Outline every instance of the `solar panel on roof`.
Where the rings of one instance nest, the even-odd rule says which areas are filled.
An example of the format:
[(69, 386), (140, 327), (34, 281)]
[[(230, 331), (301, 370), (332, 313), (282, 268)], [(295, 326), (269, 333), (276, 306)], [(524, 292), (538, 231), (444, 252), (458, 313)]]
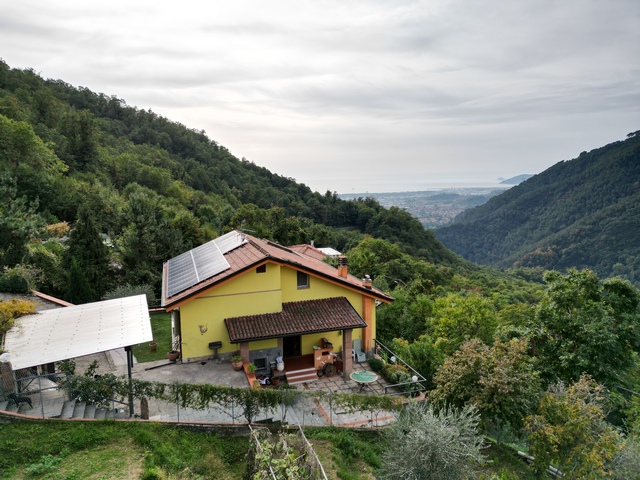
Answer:
[(225, 254), (234, 249), (240, 246), (246, 242), (244, 235), (243, 235), (236, 231), (232, 231), (214, 240), (222, 253)]
[(168, 280), (167, 291), (168, 295), (171, 296), (190, 287), (198, 282), (198, 278), (190, 250), (178, 256), (171, 259), (167, 262), (168, 274), (167, 282)]
[(170, 297), (191, 287), (229, 268), (229, 264), (224, 257), (224, 254), (242, 245), (246, 241), (243, 235), (233, 231), (171, 259), (167, 263), (167, 295)]
[(215, 275), (229, 268), (229, 265), (214, 240), (197, 248), (192, 250), (193, 257), (196, 271), (200, 281), (202, 281)]

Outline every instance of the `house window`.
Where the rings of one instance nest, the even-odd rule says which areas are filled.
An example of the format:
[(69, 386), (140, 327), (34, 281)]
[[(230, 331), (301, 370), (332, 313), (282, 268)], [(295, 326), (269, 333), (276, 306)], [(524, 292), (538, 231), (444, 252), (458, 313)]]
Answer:
[(300, 289), (309, 288), (309, 275), (303, 272), (299, 271), (297, 271), (297, 288)]
[(256, 268), (256, 273), (266, 273), (266, 264), (261, 265)]

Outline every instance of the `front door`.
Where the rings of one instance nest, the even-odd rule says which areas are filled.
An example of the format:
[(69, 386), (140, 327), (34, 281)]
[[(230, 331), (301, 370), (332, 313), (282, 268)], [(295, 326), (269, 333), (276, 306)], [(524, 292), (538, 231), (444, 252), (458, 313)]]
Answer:
[(297, 357), (301, 356), (301, 336), (297, 336), (283, 337), (283, 358)]

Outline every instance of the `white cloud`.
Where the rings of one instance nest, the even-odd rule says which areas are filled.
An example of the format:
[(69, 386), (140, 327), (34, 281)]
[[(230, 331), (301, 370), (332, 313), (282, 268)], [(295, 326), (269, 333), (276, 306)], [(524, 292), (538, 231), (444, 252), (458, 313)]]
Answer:
[(245, 0), (232, 2), (160, 1), (94, 3), (81, 1), (36, 2), (25, 0), (5, 5), (0, 20), (1, 56), (12, 67), (31, 68), (45, 76), (125, 99), (128, 104), (151, 110), (196, 129), (202, 129), (239, 157), (245, 157), (273, 171), (294, 178), (318, 190), (361, 191), (419, 189), (439, 181), (486, 179), (538, 172), (563, 159), (623, 137), (638, 128), (640, 97), (640, 28), (640, 4), (635, 0), (526, 0), (515, 2), (443, 0), (436, 1), (272, 2)]

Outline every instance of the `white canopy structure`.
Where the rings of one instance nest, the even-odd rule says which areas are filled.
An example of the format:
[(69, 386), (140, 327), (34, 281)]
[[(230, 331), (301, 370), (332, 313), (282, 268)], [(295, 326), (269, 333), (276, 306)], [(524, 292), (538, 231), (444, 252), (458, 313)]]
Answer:
[(39, 313), (18, 318), (15, 325), (6, 333), (4, 349), (9, 353), (13, 371), (21, 369), (134, 345), (153, 340), (146, 295), (133, 296), (43, 311)]

